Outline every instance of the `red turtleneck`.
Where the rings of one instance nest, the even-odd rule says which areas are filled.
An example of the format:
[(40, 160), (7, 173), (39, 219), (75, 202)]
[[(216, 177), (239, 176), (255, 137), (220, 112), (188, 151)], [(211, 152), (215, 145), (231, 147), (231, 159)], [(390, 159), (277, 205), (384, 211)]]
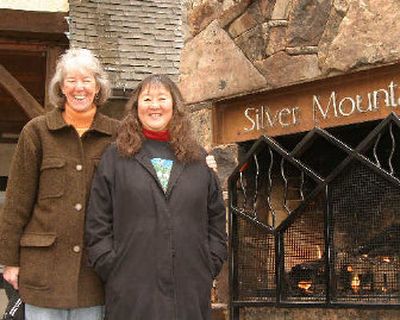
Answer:
[(158, 131), (154, 131), (143, 128), (142, 127), (142, 131), (145, 137), (148, 139), (156, 140), (161, 141), (169, 141), (170, 139), (169, 131), (167, 130)]

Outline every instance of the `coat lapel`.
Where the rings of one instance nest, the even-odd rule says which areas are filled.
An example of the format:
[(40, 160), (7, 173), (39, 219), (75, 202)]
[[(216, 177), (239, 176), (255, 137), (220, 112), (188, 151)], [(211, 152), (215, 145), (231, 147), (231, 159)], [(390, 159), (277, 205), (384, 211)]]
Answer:
[(155, 180), (158, 186), (162, 189), (162, 187), (155, 170), (147, 154), (142, 150), (144, 149), (140, 149), (138, 153), (136, 153), (134, 157), (135, 157), (138, 162), (148, 171)]
[(180, 162), (176, 161), (174, 161), (174, 163), (169, 180), (168, 185), (167, 191), (166, 193), (166, 197), (169, 198), (169, 197), (172, 192), (173, 188), (177, 182), (182, 173), (184, 169), (185, 165)]

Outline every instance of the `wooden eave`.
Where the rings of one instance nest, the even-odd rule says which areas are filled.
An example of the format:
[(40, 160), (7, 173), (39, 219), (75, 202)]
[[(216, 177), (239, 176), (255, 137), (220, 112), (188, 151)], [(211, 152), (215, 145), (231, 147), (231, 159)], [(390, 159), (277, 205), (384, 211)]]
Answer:
[(24, 39), (28, 38), (30, 39), (45, 40), (64, 43), (68, 43), (68, 40), (65, 34), (68, 30), (68, 25), (65, 18), (69, 13), (57, 12), (38, 12), (18, 10), (0, 9), (0, 37), (19, 39)]

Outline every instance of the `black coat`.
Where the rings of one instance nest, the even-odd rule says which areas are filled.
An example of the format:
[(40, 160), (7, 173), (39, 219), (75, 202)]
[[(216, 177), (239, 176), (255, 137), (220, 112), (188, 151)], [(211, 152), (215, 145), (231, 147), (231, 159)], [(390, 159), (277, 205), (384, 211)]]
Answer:
[(143, 148), (134, 156), (129, 158), (120, 156), (115, 145), (111, 145), (103, 156), (94, 178), (89, 204), (86, 227), (89, 258), (95, 269), (105, 282), (106, 298), (106, 318), (112, 320), (210, 320), (210, 293), (213, 278), (217, 275), (227, 254), (225, 225), (226, 219), (224, 204), (216, 177), (203, 161), (185, 165), (175, 161), (168, 184), (168, 191), (164, 193), (149, 158)]

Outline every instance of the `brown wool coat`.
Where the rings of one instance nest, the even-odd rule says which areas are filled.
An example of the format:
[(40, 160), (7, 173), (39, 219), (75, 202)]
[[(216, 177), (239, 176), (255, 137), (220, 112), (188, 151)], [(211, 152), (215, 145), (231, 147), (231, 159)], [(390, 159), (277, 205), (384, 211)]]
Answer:
[(92, 269), (88, 267), (86, 251), (84, 247), (84, 224), (87, 200), (94, 169), (105, 148), (115, 137), (117, 121), (97, 113), (90, 129), (80, 138), (74, 128), (66, 124), (59, 109), (55, 109), (47, 114), (31, 120), (22, 130), (13, 160), (9, 178), (4, 209), (0, 219), (0, 263), (9, 266), (20, 266), (20, 274), (19, 283), (21, 296), (26, 303), (42, 307), (71, 308), (99, 305), (104, 303), (102, 283)]

